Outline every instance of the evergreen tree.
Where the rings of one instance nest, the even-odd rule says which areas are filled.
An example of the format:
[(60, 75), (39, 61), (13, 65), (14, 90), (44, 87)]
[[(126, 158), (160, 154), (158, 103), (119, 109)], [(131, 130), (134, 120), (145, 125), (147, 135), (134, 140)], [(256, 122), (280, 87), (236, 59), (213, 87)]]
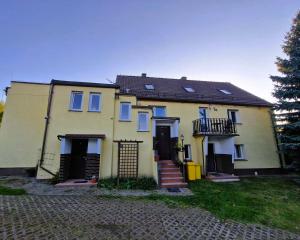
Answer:
[(287, 34), (282, 48), (287, 58), (277, 58), (276, 64), (281, 75), (279, 76), (270, 76), (274, 84), (274, 89), (273, 96), (277, 98), (277, 104), (275, 105), (276, 115), (275, 114), (277, 132), (280, 140), (280, 148), (283, 152), (294, 160), (300, 160), (300, 10), (295, 18), (294, 18), (291, 29)]
[(4, 102), (0, 101), (0, 127), (1, 125), (2, 120), (4, 109)]

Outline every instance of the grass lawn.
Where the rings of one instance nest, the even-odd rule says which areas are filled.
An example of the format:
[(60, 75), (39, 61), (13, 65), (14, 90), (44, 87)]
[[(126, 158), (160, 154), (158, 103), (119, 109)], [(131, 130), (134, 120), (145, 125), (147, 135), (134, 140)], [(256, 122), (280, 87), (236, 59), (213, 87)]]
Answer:
[(0, 195), (21, 195), (26, 194), (26, 191), (23, 189), (18, 189), (2, 186), (0, 184)]
[(152, 195), (145, 198), (152, 200), (156, 200), (165, 202), (174, 206), (199, 207), (207, 210), (222, 219), (231, 219), (242, 222), (251, 223), (257, 223), (272, 227), (280, 228), (298, 233), (300, 233), (300, 187), (293, 182), (287, 179), (273, 178), (244, 178), (240, 182), (226, 183), (215, 183), (204, 180), (194, 182), (189, 185), (195, 196), (162, 196)]
[[(205, 180), (200, 180), (190, 183), (189, 187), (193, 192), (194, 196), (178, 196), (152, 195), (144, 197), (118, 197), (122, 198), (139, 200), (162, 201), (172, 207), (199, 207), (208, 210), (216, 216), (223, 220), (228, 219), (235, 220), (239, 222), (260, 224), (276, 228), (284, 229), (296, 233), (300, 233), (300, 186), (294, 182), (285, 178), (242, 178), (240, 182), (226, 183), (215, 183)], [(110, 198), (116, 198), (114, 195)]]

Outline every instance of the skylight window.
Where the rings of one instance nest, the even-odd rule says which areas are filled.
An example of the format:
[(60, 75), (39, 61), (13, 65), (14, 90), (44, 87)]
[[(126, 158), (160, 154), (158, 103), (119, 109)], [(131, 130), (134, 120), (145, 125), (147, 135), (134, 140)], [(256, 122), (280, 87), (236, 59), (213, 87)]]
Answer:
[(154, 90), (154, 85), (152, 84), (145, 84), (145, 88), (148, 90)]
[(225, 94), (230, 95), (232, 94), (230, 91), (223, 89), (218, 90)]
[(187, 92), (192, 93), (196, 91), (191, 87), (184, 87), (184, 88)]

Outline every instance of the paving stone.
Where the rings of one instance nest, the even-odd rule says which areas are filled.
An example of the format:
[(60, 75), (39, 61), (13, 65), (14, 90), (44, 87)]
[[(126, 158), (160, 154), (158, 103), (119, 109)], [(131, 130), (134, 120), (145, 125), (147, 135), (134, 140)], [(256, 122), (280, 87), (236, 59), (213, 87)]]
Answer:
[(296, 239), (300, 240), (300, 236), (295, 234), (280, 230), (257, 225), (248, 225), (239, 223), (232, 221), (222, 222), (207, 211), (196, 208), (170, 208), (162, 203), (156, 203), (115, 199), (100, 199), (94, 196), (41, 196), (27, 195), (25, 196), (0, 196), (0, 239), (115, 239), (119, 240), (126, 239), (189, 239), (193, 240), (200, 239), (254, 239)]

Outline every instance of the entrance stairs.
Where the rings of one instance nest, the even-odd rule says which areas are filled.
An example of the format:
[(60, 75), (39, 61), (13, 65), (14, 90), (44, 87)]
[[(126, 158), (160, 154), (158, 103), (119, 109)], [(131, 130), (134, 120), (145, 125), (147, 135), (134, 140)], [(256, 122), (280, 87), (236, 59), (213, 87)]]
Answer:
[(159, 164), (159, 169), (160, 187), (163, 188), (182, 188), (187, 187), (187, 183), (184, 180), (181, 172), (179, 167), (175, 165), (175, 163), (171, 160), (161, 160), (157, 163)]

